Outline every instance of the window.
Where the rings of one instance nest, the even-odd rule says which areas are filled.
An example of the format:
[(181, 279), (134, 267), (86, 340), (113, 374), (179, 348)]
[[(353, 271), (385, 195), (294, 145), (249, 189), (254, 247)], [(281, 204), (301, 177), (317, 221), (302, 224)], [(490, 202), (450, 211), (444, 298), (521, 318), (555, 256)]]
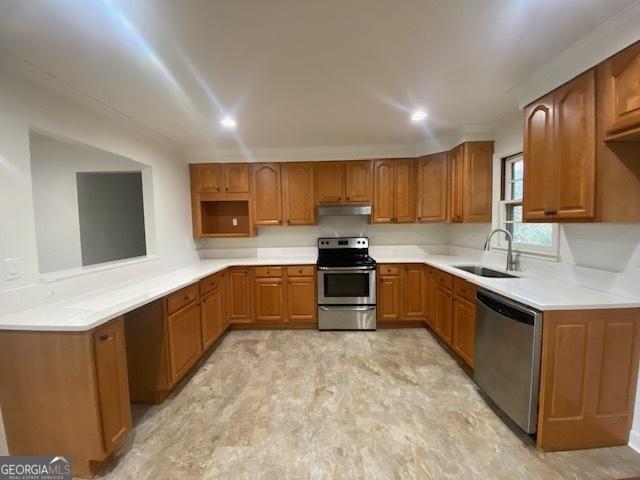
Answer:
[[(557, 225), (545, 223), (523, 223), (523, 209), (522, 205), (523, 191), (523, 177), (524, 161), (521, 153), (503, 159), (503, 167), (502, 176), (503, 180), (502, 191), (502, 199), (500, 205), (500, 221), (501, 227), (509, 231), (513, 237), (513, 248), (518, 251), (550, 255), (557, 255)], [(507, 247), (503, 235), (500, 239), (499, 247)]]

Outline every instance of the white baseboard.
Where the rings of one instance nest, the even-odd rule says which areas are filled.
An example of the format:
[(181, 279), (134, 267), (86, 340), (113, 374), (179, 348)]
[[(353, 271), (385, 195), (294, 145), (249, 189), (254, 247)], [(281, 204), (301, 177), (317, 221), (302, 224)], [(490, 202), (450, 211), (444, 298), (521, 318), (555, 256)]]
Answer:
[(637, 452), (640, 453), (640, 431), (632, 430), (630, 433), (629, 441), (628, 445)]

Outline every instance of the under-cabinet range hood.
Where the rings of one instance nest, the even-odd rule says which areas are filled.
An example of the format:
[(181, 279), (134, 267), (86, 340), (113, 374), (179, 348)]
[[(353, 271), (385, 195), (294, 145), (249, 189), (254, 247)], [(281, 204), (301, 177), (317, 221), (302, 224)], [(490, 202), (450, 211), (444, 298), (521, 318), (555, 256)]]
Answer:
[(318, 216), (340, 216), (363, 215), (371, 215), (371, 204), (341, 204), (339, 205), (324, 205), (318, 206)]

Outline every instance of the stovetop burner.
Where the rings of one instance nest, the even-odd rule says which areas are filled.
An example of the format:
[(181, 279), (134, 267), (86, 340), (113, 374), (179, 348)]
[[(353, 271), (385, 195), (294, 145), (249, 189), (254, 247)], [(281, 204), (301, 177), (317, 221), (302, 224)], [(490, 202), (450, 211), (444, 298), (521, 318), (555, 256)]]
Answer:
[(331, 268), (350, 268), (375, 267), (376, 261), (369, 256), (368, 249), (368, 237), (347, 237), (343, 238), (318, 238), (318, 267)]

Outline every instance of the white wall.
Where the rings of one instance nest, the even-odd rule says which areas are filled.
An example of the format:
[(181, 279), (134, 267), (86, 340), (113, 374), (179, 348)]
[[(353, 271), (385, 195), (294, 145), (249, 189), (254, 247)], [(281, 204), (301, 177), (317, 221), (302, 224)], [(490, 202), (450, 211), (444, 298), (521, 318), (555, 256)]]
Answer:
[(76, 172), (96, 171), (143, 171), (143, 190), (148, 194), (144, 197), (147, 246), (148, 253), (154, 253), (153, 208), (153, 197), (150, 193), (153, 187), (151, 170), (149, 166), (115, 154), (91, 147), (61, 140), (32, 132), (30, 136), (30, 150), (35, 222), (36, 226), (39, 269), (41, 273), (58, 271), (65, 269), (81, 267), (82, 262)]
[(177, 255), (188, 255), (196, 249), (192, 242), (188, 167), (174, 147), (161, 144), (36, 84), (0, 65), (0, 191), (0, 258), (18, 258), (20, 279), (8, 281), (0, 274), (0, 314), (57, 299), (81, 289), (99, 288), (107, 283), (127, 279), (134, 275), (146, 273), (151, 268), (158, 268), (162, 261), (143, 267), (139, 266), (113, 270), (108, 274), (97, 274), (80, 279), (43, 285), (40, 281), (38, 263), (30, 161), (29, 130), (41, 131), (58, 138), (67, 139), (120, 155), (151, 167), (153, 190), (148, 194), (154, 214), (150, 220), (154, 253), (162, 260)]

